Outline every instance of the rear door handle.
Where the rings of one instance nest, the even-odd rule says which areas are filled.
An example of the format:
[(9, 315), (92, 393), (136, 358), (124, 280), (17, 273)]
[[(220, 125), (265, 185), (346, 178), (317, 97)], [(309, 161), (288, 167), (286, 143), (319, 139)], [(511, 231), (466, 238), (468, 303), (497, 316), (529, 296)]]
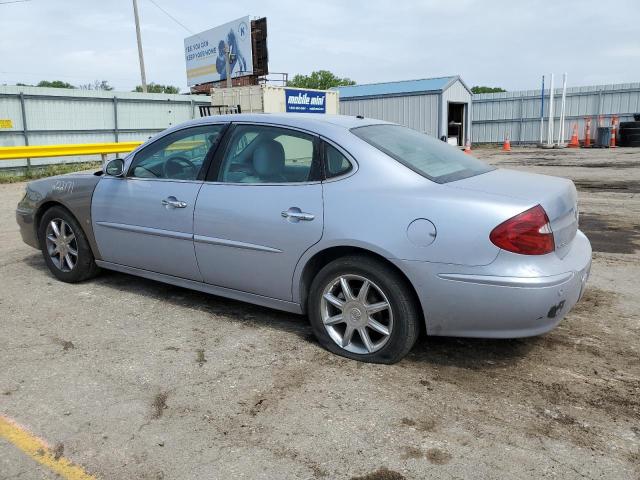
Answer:
[(161, 204), (167, 208), (171, 207), (174, 208), (185, 208), (187, 207), (187, 203), (183, 201), (179, 200), (174, 196), (170, 196), (165, 199), (162, 200)]
[(312, 214), (303, 212), (297, 207), (291, 207), (287, 210), (281, 212), (281, 216), (287, 219), (292, 222), (305, 221), (312, 221), (316, 217)]

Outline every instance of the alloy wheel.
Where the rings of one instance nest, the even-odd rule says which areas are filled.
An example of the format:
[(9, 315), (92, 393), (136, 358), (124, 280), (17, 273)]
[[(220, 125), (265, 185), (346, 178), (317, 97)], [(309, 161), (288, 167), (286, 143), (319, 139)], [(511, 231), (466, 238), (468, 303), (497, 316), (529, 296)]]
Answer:
[(76, 237), (70, 225), (60, 218), (54, 218), (48, 224), (46, 230), (46, 241), (47, 251), (52, 262), (58, 269), (64, 272), (69, 272), (73, 270), (78, 261), (78, 246)]
[(338, 346), (352, 353), (361, 354), (369, 354), (380, 350), (389, 341), (393, 326), (393, 314), (389, 300), (381, 288), (370, 280), (362, 276), (349, 274), (340, 276), (329, 282), (323, 292), (320, 308), (322, 321), (328, 334)]

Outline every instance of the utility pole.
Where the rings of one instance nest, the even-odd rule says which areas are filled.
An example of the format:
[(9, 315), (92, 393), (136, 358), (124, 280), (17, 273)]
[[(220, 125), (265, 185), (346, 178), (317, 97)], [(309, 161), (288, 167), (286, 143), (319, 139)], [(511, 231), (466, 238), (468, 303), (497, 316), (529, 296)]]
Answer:
[(232, 88), (231, 67), (232, 58), (232, 54), (231, 47), (226, 43), (224, 49), (225, 60), (225, 64), (226, 82), (227, 88)]
[(138, 49), (140, 69), (141, 74), (142, 90), (145, 93), (147, 93), (147, 87), (145, 70), (142, 45), (139, 19), (137, 3), (137, 0), (133, 0), (133, 4), (135, 23)]

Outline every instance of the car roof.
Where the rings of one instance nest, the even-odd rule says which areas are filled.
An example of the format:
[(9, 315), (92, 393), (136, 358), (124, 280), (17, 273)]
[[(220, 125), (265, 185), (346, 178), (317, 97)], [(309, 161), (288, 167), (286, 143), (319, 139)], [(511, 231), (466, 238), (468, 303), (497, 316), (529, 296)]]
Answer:
[(270, 124), (275, 124), (300, 128), (320, 133), (324, 130), (331, 127), (337, 127), (347, 129), (363, 126), (377, 124), (387, 124), (387, 122), (375, 119), (343, 115), (320, 114), (308, 113), (252, 113), (248, 114), (232, 114), (208, 116), (193, 120), (181, 126), (188, 124), (193, 125), (206, 124), (216, 122), (250, 122)]

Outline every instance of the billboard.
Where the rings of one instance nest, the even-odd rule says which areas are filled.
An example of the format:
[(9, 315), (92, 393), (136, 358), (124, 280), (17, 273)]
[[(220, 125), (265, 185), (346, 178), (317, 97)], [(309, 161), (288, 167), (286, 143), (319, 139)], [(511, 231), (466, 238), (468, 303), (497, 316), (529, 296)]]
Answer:
[(288, 88), (285, 90), (286, 104), (286, 112), (324, 113), (326, 112), (326, 92), (320, 91), (292, 89)]
[(224, 53), (225, 45), (229, 46), (234, 56), (230, 65), (232, 77), (253, 74), (253, 59), (250, 16), (246, 16), (184, 39), (184, 44), (187, 78), (187, 82), (189, 86), (210, 82), (214, 82), (226, 79), (225, 60)]

